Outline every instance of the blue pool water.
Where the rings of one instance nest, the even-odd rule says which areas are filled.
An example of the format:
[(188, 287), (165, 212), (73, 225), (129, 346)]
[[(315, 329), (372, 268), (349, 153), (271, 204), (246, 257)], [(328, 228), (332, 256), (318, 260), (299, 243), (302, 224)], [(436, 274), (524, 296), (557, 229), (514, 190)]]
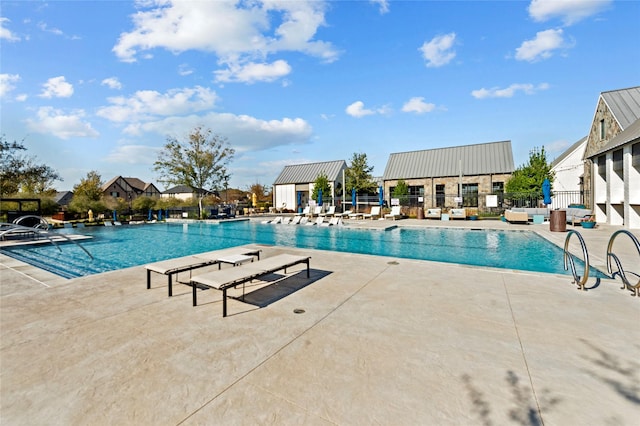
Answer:
[[(72, 243), (59, 244), (60, 249), (51, 245), (14, 247), (3, 250), (6, 254), (68, 278), (77, 277), (146, 264), (152, 262), (251, 243), (316, 249), (445, 262), (552, 273), (569, 274), (564, 268), (562, 250), (533, 232), (434, 228), (378, 230), (353, 229), (345, 227), (329, 227), (263, 224), (251, 221), (216, 224), (153, 224), (111, 227), (93, 227), (60, 230), (65, 233), (87, 235), (94, 238), (80, 242), (92, 255), (92, 259), (79, 247)], [(600, 273), (593, 269), (594, 276)]]

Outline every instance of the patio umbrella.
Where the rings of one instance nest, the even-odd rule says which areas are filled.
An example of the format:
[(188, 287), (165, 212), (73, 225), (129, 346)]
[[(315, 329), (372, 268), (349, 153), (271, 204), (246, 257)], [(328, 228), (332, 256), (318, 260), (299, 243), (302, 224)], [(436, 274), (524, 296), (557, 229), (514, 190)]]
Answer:
[(169, 218), (169, 214), (168, 207), (165, 211), (165, 218), (167, 219)]
[(302, 193), (303, 192), (299, 191), (297, 193), (297, 201), (298, 213), (301, 213), (302, 211)]
[(318, 190), (318, 194), (317, 198), (318, 196), (317, 202), (318, 206), (322, 206), (322, 190), (320, 189)]
[(113, 221), (117, 221), (117, 213), (115, 209), (113, 211)]
[(162, 209), (159, 209), (158, 212), (158, 220), (162, 220)]
[(352, 190), (352, 199), (351, 203), (353, 208), (355, 209), (356, 207), (356, 190), (354, 187)]
[(552, 203), (551, 198), (551, 185), (549, 179), (545, 179), (542, 185), (542, 189), (544, 201), (543, 201), (545, 205), (548, 205)]
[(151, 221), (152, 219), (152, 209), (150, 208), (148, 212), (148, 221)]
[(382, 186), (379, 186), (379, 205), (382, 206), (384, 202), (384, 191)]

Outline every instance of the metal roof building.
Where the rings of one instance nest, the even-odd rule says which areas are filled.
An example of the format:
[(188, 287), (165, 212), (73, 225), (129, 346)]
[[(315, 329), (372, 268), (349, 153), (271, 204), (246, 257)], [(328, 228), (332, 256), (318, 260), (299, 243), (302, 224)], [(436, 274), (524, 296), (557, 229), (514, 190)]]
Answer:
[(322, 173), (326, 174), (329, 181), (338, 181), (341, 176), (342, 171), (347, 167), (345, 160), (313, 163), (293, 165), (286, 166), (276, 179), (273, 185), (310, 183), (315, 181), (318, 176)]
[(503, 173), (511, 173), (515, 170), (511, 145), (510, 141), (497, 142), (424, 150), (391, 154), (384, 172), (383, 180), (411, 179), (433, 177), (447, 177), (463, 175), (481, 175)]

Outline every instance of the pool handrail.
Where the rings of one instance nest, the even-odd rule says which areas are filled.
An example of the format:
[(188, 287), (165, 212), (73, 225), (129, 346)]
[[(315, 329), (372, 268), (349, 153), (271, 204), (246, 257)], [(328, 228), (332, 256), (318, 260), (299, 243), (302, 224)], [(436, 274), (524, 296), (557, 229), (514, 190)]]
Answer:
[[(570, 265), (574, 281), (573, 283), (577, 284), (580, 290), (586, 291), (585, 286), (589, 276), (589, 259), (587, 247), (580, 233), (574, 230), (570, 230), (567, 235), (564, 246), (564, 269), (568, 270)], [(575, 256), (569, 252), (568, 248), (570, 239), (573, 234), (577, 236), (581, 246), (584, 258), (585, 268), (584, 276), (580, 277), (577, 273), (574, 260)]]
[[(619, 234), (625, 234), (629, 236), (637, 249), (639, 256), (640, 254), (640, 243), (636, 237), (630, 231), (622, 229), (624, 230), (619, 230), (613, 233), (609, 240), (607, 248), (607, 270), (611, 277), (615, 279), (616, 275), (620, 276), (623, 283), (622, 289), (632, 289), (632, 296), (640, 297), (640, 274), (630, 271), (625, 271), (622, 266), (621, 262), (617, 255), (612, 251), (614, 241)], [(631, 283), (627, 277), (626, 273), (632, 274), (639, 278), (637, 283), (635, 285)], [(613, 271), (612, 264), (612, 259), (614, 260), (618, 269), (617, 271)]]
[(88, 250), (76, 241), (63, 234), (49, 232), (48, 230), (35, 227), (30, 227), (14, 224), (16, 223), (0, 223), (0, 240), (4, 239), (5, 234), (24, 232), (31, 232), (46, 239), (52, 244), (61, 252), (63, 252), (52, 236), (58, 237), (75, 244), (80, 248), (93, 260), (93, 257)]

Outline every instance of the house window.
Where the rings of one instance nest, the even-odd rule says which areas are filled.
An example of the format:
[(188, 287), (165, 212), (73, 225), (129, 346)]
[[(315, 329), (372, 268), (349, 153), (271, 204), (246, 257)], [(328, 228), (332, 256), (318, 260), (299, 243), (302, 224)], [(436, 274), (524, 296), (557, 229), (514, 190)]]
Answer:
[(424, 186), (409, 186), (409, 205), (412, 206), (417, 206), (419, 197), (424, 197)]
[(606, 178), (606, 155), (602, 155), (597, 158), (598, 169), (598, 173), (601, 177)]
[(613, 154), (613, 170), (622, 172), (623, 168), (623, 151), (621, 148), (620, 150), (614, 151)]
[(504, 182), (493, 182), (492, 185), (492, 193), (495, 194), (503, 193), (504, 191)]
[(443, 184), (437, 184), (436, 187), (436, 207), (444, 207), (445, 205), (445, 185)]
[(119, 192), (115, 191), (112, 191), (110, 194), (112, 197), (117, 198), (119, 197)]
[(600, 121), (600, 139), (603, 140), (605, 139), (606, 133), (605, 125), (605, 121), (606, 120), (602, 119)]
[(635, 143), (637, 144), (632, 145), (632, 165), (637, 168), (640, 168), (640, 143)]
[(462, 187), (463, 207), (478, 207), (478, 183), (472, 183), (470, 184), (463, 184)]

